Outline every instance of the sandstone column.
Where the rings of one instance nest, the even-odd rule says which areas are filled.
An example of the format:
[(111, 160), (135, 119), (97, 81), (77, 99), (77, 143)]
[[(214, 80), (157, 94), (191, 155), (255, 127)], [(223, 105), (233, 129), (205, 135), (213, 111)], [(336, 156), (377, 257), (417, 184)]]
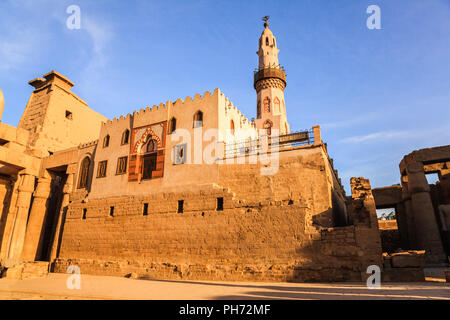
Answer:
[(10, 185), (8, 186), (10, 194), (9, 208), (2, 213), (6, 216), (1, 217), (4, 219), (2, 229), (0, 233), (1, 238), (0, 241), (1, 248), (0, 249), (0, 261), (4, 261), (8, 256), (11, 238), (12, 233), (13, 229), (13, 224), (15, 217), (15, 211), (18, 194), (19, 176), (10, 176)]
[(21, 260), (23, 246), (25, 238), (26, 229), (31, 198), (35, 183), (35, 177), (31, 175), (25, 174), (20, 176), (20, 184), (18, 190), (18, 197), (16, 202), (16, 206), (14, 215), (12, 232), (11, 239), (9, 247), (8, 256), (8, 260), (13, 261), (14, 263)]
[(395, 207), (397, 224), (398, 224), (398, 228), (400, 236), (400, 244), (402, 249), (404, 250), (409, 248), (408, 226), (407, 219), (405, 212), (405, 206), (403, 202), (398, 202)]
[(440, 235), (430, 194), (430, 189), (427, 181), (422, 163), (410, 158), (406, 158), (406, 169), (408, 176), (408, 190), (411, 196), (411, 204), (414, 215), (415, 228), (416, 238), (418, 249), (425, 249), (427, 252), (427, 263), (443, 263), (448, 261), (444, 252)]
[(411, 196), (408, 190), (407, 176), (402, 176), (402, 199), (405, 212), (406, 227), (407, 231), (408, 238), (408, 247), (403, 249), (412, 249), (417, 248), (417, 244), (415, 230), (414, 214), (411, 201)]
[(66, 182), (63, 188), (63, 198), (62, 198), (60, 211), (58, 216), (58, 220), (53, 241), (50, 257), (50, 262), (53, 262), (59, 253), (59, 246), (62, 235), (62, 228), (64, 223), (67, 210), (68, 206), (70, 202), (70, 194), (72, 193), (73, 185), (73, 174), (68, 174)]
[(44, 222), (45, 216), (47, 209), (47, 203), (50, 193), (51, 179), (46, 177), (42, 177), (38, 179), (38, 184), (34, 194), (34, 198), (28, 222), (27, 227), (23, 251), (22, 255), (22, 259), (26, 261), (35, 261), (38, 249)]

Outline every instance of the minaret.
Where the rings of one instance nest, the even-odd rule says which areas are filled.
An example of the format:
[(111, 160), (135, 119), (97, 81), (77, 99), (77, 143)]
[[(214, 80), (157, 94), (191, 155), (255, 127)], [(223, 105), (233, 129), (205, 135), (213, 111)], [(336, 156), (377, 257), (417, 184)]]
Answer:
[(290, 132), (289, 125), (287, 121), (284, 94), (284, 90), (286, 86), (286, 75), (283, 67), (280, 66), (278, 59), (278, 51), (276, 39), (269, 28), (268, 17), (264, 17), (264, 30), (259, 40), (259, 49), (257, 53), (259, 57), (259, 68), (255, 71), (254, 80), (254, 87), (257, 92), (257, 116), (256, 125), (257, 129), (266, 129), (268, 134), (272, 134), (273, 130), (279, 130), (280, 135), (286, 134)]

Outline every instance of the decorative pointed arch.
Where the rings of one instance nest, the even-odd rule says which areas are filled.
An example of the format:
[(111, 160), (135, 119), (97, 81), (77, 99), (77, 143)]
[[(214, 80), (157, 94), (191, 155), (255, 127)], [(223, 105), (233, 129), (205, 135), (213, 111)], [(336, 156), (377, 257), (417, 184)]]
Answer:
[(147, 129), (138, 141), (136, 142), (134, 150), (133, 150), (135, 154), (138, 154), (145, 153), (147, 149), (146, 148), (150, 140), (154, 140), (156, 145), (157, 149), (162, 147), (161, 139), (160, 138), (151, 128), (147, 128)]
[(105, 136), (103, 140), (103, 148), (105, 148), (109, 146), (110, 142), (110, 136), (109, 134)]
[(230, 126), (231, 134), (234, 135), (235, 133), (235, 124), (233, 120), (230, 121)]
[(269, 97), (265, 97), (263, 101), (264, 108), (265, 112), (270, 113), (271, 111), (271, 99)]
[(121, 140), (121, 145), (125, 145), (129, 143), (130, 137), (130, 131), (131, 130), (127, 129), (123, 132)]
[(78, 189), (82, 189), (87, 187), (88, 183), (89, 172), (91, 161), (89, 156), (87, 156), (82, 160), (79, 173), (79, 178)]
[(129, 170), (128, 181), (138, 181), (157, 178), (162, 178), (164, 175), (164, 165), (166, 141), (167, 137), (168, 121), (164, 121), (150, 125), (133, 129), (131, 136), (131, 144), (128, 169)]
[(172, 117), (169, 122), (168, 134), (171, 134), (176, 131), (177, 121), (175, 117)]
[(262, 101), (258, 100), (257, 105), (257, 119), (261, 119), (261, 102)]
[(280, 106), (280, 101), (278, 97), (275, 97), (274, 102), (274, 110), (275, 112), (279, 112), (281, 111)]
[(268, 136), (270, 136), (272, 132), (273, 122), (268, 119), (264, 122), (263, 127), (266, 131)]
[(148, 153), (152, 153), (157, 151), (158, 149), (158, 144), (157, 140), (153, 139), (148, 139), (148, 143), (147, 141), (146, 146), (144, 152)]
[(203, 125), (203, 112), (199, 110), (194, 114), (193, 125), (194, 128), (202, 127)]

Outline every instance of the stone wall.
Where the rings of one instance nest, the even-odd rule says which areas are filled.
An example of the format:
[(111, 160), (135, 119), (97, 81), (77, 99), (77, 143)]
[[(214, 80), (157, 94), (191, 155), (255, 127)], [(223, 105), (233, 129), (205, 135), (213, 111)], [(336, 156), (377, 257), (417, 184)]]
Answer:
[[(169, 194), (143, 198), (90, 201), (85, 207), (86, 219), (83, 219), (83, 205), (71, 206), (64, 229), (60, 255), (55, 264), (55, 272), (64, 272), (70, 263), (80, 265), (82, 273), (105, 275), (125, 275), (133, 272), (142, 277), (173, 279), (245, 280), (292, 281), (361, 281), (360, 256), (364, 254), (358, 246), (354, 227), (334, 228), (316, 228), (307, 226), (307, 208), (299, 204), (286, 203), (257, 207), (242, 206), (226, 190), (201, 190), (202, 199), (195, 193)], [(217, 197), (224, 197), (224, 211), (216, 211)], [(183, 199), (185, 207), (183, 214), (177, 213), (178, 199)], [(149, 204), (148, 216), (143, 215), (144, 202)], [(110, 206), (114, 206), (114, 217), (109, 216)]]
[[(378, 241), (373, 238), (371, 221), (353, 226), (333, 227), (333, 222), (330, 178), (326, 174), (323, 149), (319, 147), (307, 148), (281, 160), (278, 174), (271, 176), (260, 175), (261, 165), (219, 165), (219, 183), (199, 185), (195, 189), (187, 186), (183, 191), (163, 192), (156, 190), (146, 195), (142, 195), (75, 201), (69, 205), (58, 257), (53, 264), (54, 272), (65, 272), (70, 263), (80, 265), (82, 273), (91, 274), (124, 276), (135, 272), (140, 278), (273, 281), (365, 281), (365, 271), (368, 263), (373, 264), (381, 256), (380, 242), (377, 228)], [(223, 212), (218, 205), (218, 198), (223, 199)], [(179, 213), (179, 200), (183, 200), (183, 212)]]
[(30, 136), (27, 147), (30, 149), (34, 149), (36, 153), (40, 152), (40, 157), (45, 157), (52, 153), (79, 145), (97, 139), (100, 131), (101, 123), (107, 121), (107, 118), (88, 108), (87, 103), (74, 94), (71, 89), (74, 84), (68, 79), (55, 71), (45, 74), (43, 79), (39, 78), (29, 82), (35, 89), (31, 95), (21, 119), (19, 123), (18, 128), (26, 130), (30, 132)]
[(382, 245), (383, 252), (392, 253), (399, 249), (403, 249), (401, 242), (400, 233), (398, 229), (397, 222), (396, 220), (388, 220), (384, 221), (380, 219), (378, 222), (379, 226), (380, 234)]

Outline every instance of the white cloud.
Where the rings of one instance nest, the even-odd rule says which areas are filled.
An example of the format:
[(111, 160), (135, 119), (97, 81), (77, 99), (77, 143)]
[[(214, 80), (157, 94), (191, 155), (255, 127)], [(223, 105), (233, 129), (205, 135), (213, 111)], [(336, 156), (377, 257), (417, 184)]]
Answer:
[(340, 141), (340, 142), (347, 143), (361, 143), (369, 141), (373, 141), (386, 140), (394, 138), (396, 138), (413, 137), (415, 133), (410, 131), (381, 131), (383, 132), (378, 132), (365, 135), (359, 136), (348, 137), (341, 140)]
[(0, 28), (3, 32), (0, 32), (0, 70), (6, 71), (19, 69), (21, 67), (29, 60), (34, 58), (40, 53), (37, 49), (44, 41), (44, 33), (35, 31), (36, 29), (32, 26), (18, 23), (2, 15), (0, 18), (1, 23)]
[(450, 126), (448, 125), (438, 127), (430, 128), (417, 128), (413, 130), (383, 131), (357, 136), (348, 137), (340, 140), (339, 143), (356, 143), (375, 142), (386, 141), (394, 139), (394, 138), (399, 140), (404, 139), (415, 139), (416, 143), (423, 141), (434, 144), (435, 143), (441, 144), (448, 137), (450, 137)]
[(89, 66), (90, 68), (95, 67), (104, 67), (108, 60), (107, 48), (114, 36), (111, 26), (105, 23), (101, 23), (98, 19), (93, 19), (82, 15), (81, 26), (82, 30), (86, 31), (91, 38), (93, 47), (92, 57)]
[(329, 129), (343, 128), (351, 126), (360, 125), (364, 124), (370, 121), (370, 122), (381, 118), (383, 116), (379, 113), (370, 113), (359, 116), (351, 116), (346, 119), (329, 123), (325, 123), (320, 126), (324, 128), (331, 130)]
[(102, 95), (105, 96), (111, 95), (108, 81), (105, 82), (105, 75), (112, 70), (107, 69), (111, 62), (113, 49), (113, 41), (115, 37), (111, 24), (103, 20), (96, 16), (87, 16), (82, 9), (81, 18), (81, 29), (73, 32), (85, 32), (87, 41), (83, 41), (83, 51), (87, 53), (87, 58), (83, 66), (80, 71), (77, 83), (77, 87), (80, 93), (84, 98), (88, 99), (100, 94), (108, 89), (108, 95)]

